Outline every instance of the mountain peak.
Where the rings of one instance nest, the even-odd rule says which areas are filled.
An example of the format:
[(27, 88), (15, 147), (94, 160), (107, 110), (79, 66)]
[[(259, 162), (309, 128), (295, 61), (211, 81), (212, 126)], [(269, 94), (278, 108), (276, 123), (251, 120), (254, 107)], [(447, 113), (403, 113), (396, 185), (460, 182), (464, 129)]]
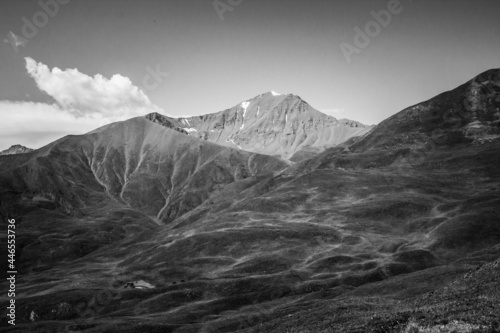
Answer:
[(252, 98), (242, 101), (231, 108), (217, 113), (176, 119), (154, 114), (146, 116), (149, 120), (195, 137), (202, 140), (233, 148), (290, 159), (299, 151), (307, 151), (307, 156), (316, 153), (322, 152), (325, 148), (334, 146), (343, 142), (354, 136), (359, 136), (368, 132), (371, 128), (355, 121), (345, 120), (340, 121), (333, 117), (320, 112), (296, 95), (292, 94), (280, 94), (274, 91), (269, 91)]
[(5, 150), (1, 151), (0, 150), (0, 155), (8, 155), (19, 154), (28, 153), (34, 150), (18, 144), (14, 145), (13, 145), (9, 148)]
[(249, 102), (259, 100), (269, 100), (279, 104), (280, 103), (285, 100), (290, 99), (299, 100), (306, 103), (301, 97), (292, 93), (287, 93), (285, 94), (279, 93), (275, 91), (268, 91), (245, 101)]

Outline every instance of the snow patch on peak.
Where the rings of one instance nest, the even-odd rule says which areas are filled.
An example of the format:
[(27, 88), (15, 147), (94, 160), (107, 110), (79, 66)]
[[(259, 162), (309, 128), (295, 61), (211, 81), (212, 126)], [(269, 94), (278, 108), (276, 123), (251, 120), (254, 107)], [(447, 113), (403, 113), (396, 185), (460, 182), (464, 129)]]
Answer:
[(250, 102), (248, 101), (243, 102), (241, 104), (241, 106), (244, 110), (246, 114), (246, 111), (248, 107), (250, 104)]
[(271, 91), (271, 94), (274, 96), (278, 96), (283, 95), (274, 91)]
[(246, 101), (246, 102), (241, 103), (241, 106), (244, 110), (243, 116), (244, 118), (246, 113), (248, 106), (249, 108), (250, 102)]
[(241, 103), (241, 107), (244, 109), (243, 116), (243, 123), (240, 128), (240, 130), (243, 130), (245, 124), (244, 123), (244, 119), (246, 115), (247, 110), (248, 106), (249, 108), (250, 102), (246, 101), (246, 102)]

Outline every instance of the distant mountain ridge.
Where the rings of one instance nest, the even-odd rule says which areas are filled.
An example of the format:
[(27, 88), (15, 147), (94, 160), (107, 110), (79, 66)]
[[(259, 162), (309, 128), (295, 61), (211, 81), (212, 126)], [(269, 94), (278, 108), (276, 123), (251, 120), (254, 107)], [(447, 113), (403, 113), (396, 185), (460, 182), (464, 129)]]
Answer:
[[(403, 170), (423, 165), (426, 158), (440, 148), (451, 150), (472, 147), (497, 142), (500, 138), (500, 69), (492, 69), (480, 74), (456, 88), (442, 93), (428, 100), (406, 108), (381, 122), (370, 131), (361, 137), (348, 141), (337, 147), (329, 149), (297, 166), (300, 172), (307, 172), (313, 169), (333, 167), (347, 169), (363, 167), (380, 167), (390, 165), (397, 165)], [(362, 159), (356, 158), (357, 154), (362, 154)]]
[(0, 155), (8, 155), (19, 154), (28, 153), (33, 151), (33, 149), (17, 144), (18, 145), (13, 145), (9, 148), (2, 151), (0, 151)]
[(309, 157), (348, 140), (353, 137), (364, 135), (372, 128), (356, 121), (345, 119), (339, 120), (316, 110), (298, 96), (291, 94), (280, 94), (273, 92), (267, 92), (245, 101), (231, 108), (217, 113), (181, 118), (172, 118), (155, 113), (147, 115), (147, 119), (203, 140), (238, 149), (275, 156), (285, 159), (293, 160), (298, 158)]

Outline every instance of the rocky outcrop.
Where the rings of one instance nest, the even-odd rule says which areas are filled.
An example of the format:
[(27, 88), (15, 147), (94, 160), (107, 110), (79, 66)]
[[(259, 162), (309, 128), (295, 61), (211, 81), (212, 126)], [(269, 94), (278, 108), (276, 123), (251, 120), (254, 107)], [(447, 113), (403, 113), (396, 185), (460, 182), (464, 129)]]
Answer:
[(159, 124), (163, 126), (177, 131), (184, 134), (188, 134), (188, 132), (174, 124), (175, 120), (174, 120), (155, 112), (156, 113), (151, 113), (145, 116), (147, 117), (145, 118), (155, 123)]
[(19, 154), (28, 153), (33, 151), (34, 150), (21, 145), (12, 145), (11, 147), (5, 150), (1, 151), (0, 150), (0, 155), (10, 155)]

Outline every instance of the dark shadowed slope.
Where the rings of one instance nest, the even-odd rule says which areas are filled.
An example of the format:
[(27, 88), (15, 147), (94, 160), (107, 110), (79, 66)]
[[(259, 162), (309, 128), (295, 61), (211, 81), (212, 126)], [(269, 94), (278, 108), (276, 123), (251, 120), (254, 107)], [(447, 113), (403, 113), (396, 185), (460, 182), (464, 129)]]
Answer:
[(339, 120), (316, 110), (298, 96), (290, 94), (284, 95), (268, 92), (241, 103), (234, 107), (221, 112), (199, 116), (175, 119), (157, 114), (151, 114), (146, 117), (153, 121), (188, 132), (192, 136), (222, 145), (253, 152), (278, 156), (282, 158), (297, 161), (313, 156), (327, 148), (337, 145), (355, 136), (359, 136), (368, 132), (372, 127), (364, 125), (358, 122), (344, 119)]
[(123, 122), (115, 123), (101, 128), (82, 136), (68, 136), (25, 157), (3, 158), (0, 162), (3, 167), (1, 178), (4, 193), (8, 190), (16, 195), (15, 199), (36, 200), (50, 203), (70, 214), (77, 214), (81, 208), (91, 206), (101, 199), (96, 199), (93, 192), (101, 193), (115, 202), (139, 210), (160, 221), (167, 222), (188, 211), (206, 199), (209, 194), (236, 180), (247, 178), (265, 171), (276, 172), (284, 168), (286, 164), (274, 158), (240, 151), (201, 141), (152, 123), (140, 117)]
[(464, 143), (471, 143), (476, 144), (495, 139), (500, 135), (500, 69), (485, 72), (459, 87), (453, 90), (439, 95), (427, 101), (408, 108), (383, 121), (361, 140), (350, 147), (355, 151), (365, 151), (369, 149), (384, 148), (389, 148), (393, 149), (402, 147), (419, 148), (426, 144), (445, 145)]
[(277, 159), (262, 155), (231, 149), (193, 138), (151, 123), (142, 118), (136, 118), (130, 121), (110, 125), (90, 133), (96, 138), (92, 151), (84, 151), (97, 179), (105, 186), (109, 195), (115, 199), (154, 216), (159, 220), (166, 223), (189, 211), (207, 199), (208, 195), (218, 191), (227, 184), (265, 172), (278, 172), (288, 165)]
[(0, 210), (3, 226), (7, 218), (15, 218), (18, 223), (17, 246), (18, 265), (21, 271), (42, 270), (80, 258), (103, 246), (143, 231), (151, 230), (191, 210), (232, 182), (243, 179), (249, 179), (261, 173), (273, 174), (287, 166), (284, 162), (268, 156), (244, 152), (201, 141), (158, 125), (140, 117), (123, 122), (112, 124), (85, 135), (65, 137), (37, 151), (27, 154), (0, 157)]

